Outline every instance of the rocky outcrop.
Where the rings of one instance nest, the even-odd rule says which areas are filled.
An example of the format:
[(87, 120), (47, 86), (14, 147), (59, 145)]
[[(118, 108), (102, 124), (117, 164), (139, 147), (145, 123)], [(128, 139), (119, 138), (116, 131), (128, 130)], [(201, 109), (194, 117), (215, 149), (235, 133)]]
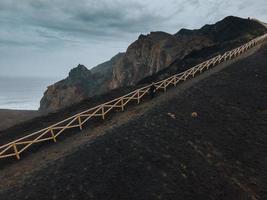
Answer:
[(127, 85), (134, 85), (138, 82), (145, 77), (150, 76), (156, 73), (169, 66), (172, 62), (178, 58), (182, 59), (191, 52), (195, 50), (210, 46), (212, 45), (212, 41), (208, 38), (202, 36), (180, 35), (172, 35), (162, 32), (153, 32), (145, 36), (141, 34), (136, 42), (130, 45), (125, 54), (113, 68), (113, 79), (110, 87), (114, 88), (121, 87)]
[(74, 103), (80, 101), (86, 97), (85, 93), (86, 92), (82, 90), (81, 85), (82, 80), (86, 80), (86, 82), (90, 79), (92, 75), (88, 69), (84, 66), (83, 65), (79, 65), (78, 67), (71, 70), (68, 77), (67, 78), (56, 83), (48, 87), (40, 103), (40, 109), (38, 110), (45, 111), (51, 111), (69, 105), (71, 101), (72, 102)]
[[(117, 65), (113, 69), (113, 79), (112, 86), (115, 88), (127, 85), (134, 85), (138, 83), (143, 83), (142, 80), (150, 77), (149, 82), (158, 77), (158, 79), (164, 78), (170, 75), (187, 69), (191, 64), (191, 66), (215, 54), (231, 49), (248, 41), (249, 40), (266, 32), (266, 28), (260, 24), (252, 20), (230, 16), (212, 25), (205, 25), (200, 29), (194, 30), (182, 29), (173, 35), (161, 32), (153, 32), (145, 36), (141, 35), (132, 45), (130, 45), (125, 54)], [(171, 71), (171, 73), (166, 73), (167, 71)], [(162, 76), (158, 76), (159, 73)]]
[[(186, 41), (188, 45), (183, 48), (186, 52), (187, 51), (185, 56), (177, 56), (170, 65), (163, 70), (156, 73), (151, 76), (146, 77), (137, 83), (146, 83), (157, 80), (163, 79), (176, 73), (181, 72), (205, 60), (210, 58), (241, 45), (258, 36), (266, 33), (267, 29), (261, 24), (253, 20), (230, 16), (212, 25), (206, 25), (201, 28), (196, 30), (182, 29), (175, 34), (174, 34), (176, 38), (180, 38), (182, 41)], [(198, 48), (190, 49), (192, 45), (198, 46)]]
[(119, 53), (110, 60), (89, 70), (83, 65), (79, 65), (75, 68), (70, 71), (68, 77), (48, 87), (43, 97), (40, 102), (40, 106), (39, 110), (44, 112), (48, 112), (60, 109), (75, 103), (79, 102), (84, 99), (88, 97), (103, 93), (110, 89), (109, 84), (112, 78), (112, 70), (113, 66), (116, 62), (123, 54)]
[(243, 43), (253, 38), (266, 32), (266, 28), (258, 22), (252, 20), (235, 17), (230, 16), (212, 25), (204, 25), (201, 29), (195, 30), (182, 29), (175, 34), (170, 34), (163, 32), (152, 32), (147, 35), (140, 35), (138, 39), (130, 45), (125, 53), (120, 53), (112, 58), (111, 60), (88, 70), (85, 66), (81, 65), (71, 70), (67, 78), (51, 86), (49, 86), (41, 101), (40, 110), (45, 111), (50, 111), (58, 109), (80, 101), (89, 97), (106, 92), (109, 90), (122, 87), (135, 85), (143, 81), (144, 79), (149, 78), (149, 81), (165, 77), (184, 69), (189, 66), (187, 61), (193, 61), (191, 64), (198, 62), (210, 56), (234, 47)]

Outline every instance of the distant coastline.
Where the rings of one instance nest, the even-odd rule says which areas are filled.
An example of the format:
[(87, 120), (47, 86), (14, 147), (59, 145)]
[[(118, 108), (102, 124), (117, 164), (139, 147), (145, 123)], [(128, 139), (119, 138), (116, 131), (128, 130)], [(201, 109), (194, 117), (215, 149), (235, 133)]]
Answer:
[(0, 77), (0, 109), (22, 110), (23, 111), (27, 110), (32, 111), (30, 110), (35, 110), (37, 111), (39, 107), (40, 101), (48, 85), (50, 85), (55, 82), (56, 78), (51, 78), (29, 77), (6, 77), (2, 76), (4, 77)]
[(38, 110), (40, 104), (40, 100), (42, 96), (48, 85), (50, 85), (55, 82), (59, 78), (54, 78), (26, 77), (12, 77), (0, 76), (0, 120), (1, 118), (0, 125), (0, 132), (15, 125), (19, 124), (34, 118), (41, 115), (41, 114)]

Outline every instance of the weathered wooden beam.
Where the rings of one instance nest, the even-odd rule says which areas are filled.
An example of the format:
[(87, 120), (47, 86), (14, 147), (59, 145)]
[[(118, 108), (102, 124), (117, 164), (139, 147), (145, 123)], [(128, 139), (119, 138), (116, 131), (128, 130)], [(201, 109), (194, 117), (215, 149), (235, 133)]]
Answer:
[(56, 139), (53, 129), (50, 129), (50, 130), (52, 137), (53, 141), (56, 142)]
[(20, 159), (20, 156), (15, 142), (13, 145), (13, 150), (14, 148), (15, 155), (18, 160)]
[(78, 121), (80, 130), (82, 130), (82, 125), (81, 116), (79, 114), (78, 119)]

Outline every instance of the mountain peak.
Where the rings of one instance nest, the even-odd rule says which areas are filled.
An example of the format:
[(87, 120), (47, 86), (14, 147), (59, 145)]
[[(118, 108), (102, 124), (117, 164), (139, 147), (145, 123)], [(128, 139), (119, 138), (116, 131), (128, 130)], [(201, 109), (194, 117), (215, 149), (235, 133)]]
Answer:
[(146, 35), (142, 34), (139, 35), (138, 40), (143, 39), (151, 39), (157, 41), (157, 40), (161, 40), (169, 38), (171, 35), (171, 34), (161, 31), (154, 31), (150, 32), (150, 33)]
[(175, 36), (194, 35), (199, 35), (207, 37), (216, 42), (223, 42), (229, 40), (237, 39), (243, 37), (247, 35), (254, 35), (256, 30), (258, 33), (255, 35), (260, 35), (264, 33), (264, 31), (265, 27), (257, 22), (248, 18), (248, 19), (232, 16), (228, 16), (223, 19), (219, 21), (214, 24), (207, 24), (202, 27), (199, 29), (189, 30), (191, 29), (182, 29), (175, 34)]
[(85, 79), (91, 76), (92, 74), (84, 65), (80, 64), (78, 64), (78, 66), (72, 69), (71, 70), (69, 73), (69, 79), (73, 80), (73, 81), (81, 79)]

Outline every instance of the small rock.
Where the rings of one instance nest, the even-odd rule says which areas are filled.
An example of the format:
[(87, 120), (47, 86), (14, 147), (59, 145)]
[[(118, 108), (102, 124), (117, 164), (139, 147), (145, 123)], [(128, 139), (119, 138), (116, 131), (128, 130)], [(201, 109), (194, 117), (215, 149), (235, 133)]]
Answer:
[(192, 118), (197, 118), (198, 117), (198, 113), (196, 112), (192, 112), (191, 115)]
[(175, 114), (169, 113), (167, 113), (171, 118), (176, 119), (176, 118)]
[(165, 177), (167, 177), (167, 173), (166, 172), (162, 172), (162, 176)]
[(182, 173), (181, 175), (185, 178), (187, 178), (186, 174)]
[(186, 169), (186, 164), (185, 166), (182, 162), (181, 165), (181, 167), (184, 169)]

